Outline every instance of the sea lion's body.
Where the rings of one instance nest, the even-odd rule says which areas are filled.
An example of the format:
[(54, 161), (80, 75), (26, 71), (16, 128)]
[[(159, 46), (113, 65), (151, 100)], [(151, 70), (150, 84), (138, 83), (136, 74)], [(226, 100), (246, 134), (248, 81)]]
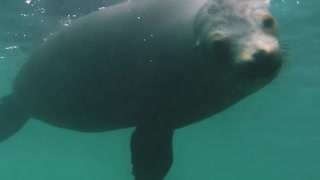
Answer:
[[(252, 73), (247, 71), (253, 68), (264, 68), (259, 65), (250, 65), (250, 68), (242, 65), (229, 65), (232, 58), (226, 50), (220, 48), (213, 57), (207, 51), (206, 42), (211, 36), (212, 32), (202, 32), (199, 28), (205, 24), (208, 8), (210, 4), (201, 8), (205, 2), (199, 2), (186, 1), (177, 10), (176, 2), (172, 4), (165, 4), (161, 2), (129, 2), (99, 11), (81, 19), (70, 27), (63, 30), (47, 42), (32, 55), (22, 68), (15, 81), (12, 94), (3, 100), (2, 106), (7, 107), (6, 104), (19, 104), (28, 107), (22, 110), (24, 116), (32, 117), (59, 127), (81, 131), (96, 132), (136, 126), (138, 130), (133, 134), (131, 148), (133, 155), (134, 174), (137, 180), (159, 180), (163, 178), (172, 163), (172, 148), (171, 144), (173, 130), (202, 120), (227, 108), (265, 85), (275, 77), (281, 62), (281, 58), (277, 59), (278, 55), (271, 55), (260, 53), (251, 56), (262, 61), (272, 59), (271, 63), (267, 62), (266, 70), (262, 70), (262, 75), (256, 70)], [(9, 116), (7, 110), (0, 111), (0, 118)], [(0, 138), (4, 139), (18, 130), (13, 130)], [(155, 156), (162, 158), (159, 162), (151, 159)], [(151, 168), (150, 163), (157, 164)], [(21, 120), (21, 126), (25, 123)]]
[[(197, 74), (191, 71), (196, 64), (192, 64), (192, 49), (195, 44), (194, 40), (190, 38), (192, 33), (192, 22), (179, 22), (175, 24), (166, 19), (153, 22), (153, 18), (157, 18), (158, 14), (148, 14), (148, 8), (141, 9), (135, 5), (122, 4), (110, 10), (106, 9), (83, 19), (52, 39), (31, 56), (22, 69), (15, 82), (14, 91), (33, 95), (27, 100), (32, 102), (32, 116), (48, 123), (71, 129), (87, 131), (100, 131), (137, 125), (138, 121), (151, 121), (153, 117), (171, 113), (165, 111), (173, 111), (177, 114), (175, 119), (186, 113), (192, 113), (191, 117), (196, 115), (191, 111), (196, 106), (202, 106), (203, 102), (208, 96), (204, 94), (213, 82), (197, 85), (199, 77), (211, 74), (202, 69), (197, 70)], [(172, 40), (177, 33), (183, 36), (176, 40)], [(182, 25), (186, 25), (185, 29), (177, 29)], [(171, 26), (172, 31), (162, 28)], [(199, 97), (193, 99), (192, 94)], [(183, 122), (176, 126), (184, 126)], [(206, 65), (199, 62), (199, 66)], [(209, 82), (213, 78), (206, 78)], [(118, 15), (115, 19), (113, 13)]]

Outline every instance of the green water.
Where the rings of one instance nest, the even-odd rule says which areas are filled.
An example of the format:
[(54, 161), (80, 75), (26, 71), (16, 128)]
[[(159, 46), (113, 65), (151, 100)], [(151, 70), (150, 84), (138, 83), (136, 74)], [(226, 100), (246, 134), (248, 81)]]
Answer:
[[(278, 21), (281, 38), (290, 55), (280, 76), (267, 87), (242, 101), (226, 111), (207, 120), (176, 131), (174, 139), (174, 147), (175, 161), (166, 179), (173, 180), (320, 180), (320, 174), (320, 58), (319, 54), (320, 40), (320, 1), (316, 0), (287, 1), (274, 0), (272, 4), (272, 10)], [(103, 133), (92, 134), (80, 133), (53, 127), (32, 119), (21, 131), (8, 140), (0, 144), (0, 180), (55, 180), (59, 179), (66, 180), (128, 180), (132, 179), (130, 162), (129, 139), (133, 129), (127, 129)], [(12, 1), (9, 10), (6, 5), (0, 3), (0, 96), (9, 93), (15, 75), (28, 52), (22, 49), (5, 49), (9, 47), (37, 43), (26, 38), (11, 36), (15, 33), (35, 36), (41, 32), (36, 30), (37, 26), (29, 27), (25, 21), (35, 22), (38, 17), (24, 19), (19, 16), (20, 12), (31, 11), (26, 8), (12, 8), (18, 1)], [(11, 35), (6, 34), (9, 30)]]

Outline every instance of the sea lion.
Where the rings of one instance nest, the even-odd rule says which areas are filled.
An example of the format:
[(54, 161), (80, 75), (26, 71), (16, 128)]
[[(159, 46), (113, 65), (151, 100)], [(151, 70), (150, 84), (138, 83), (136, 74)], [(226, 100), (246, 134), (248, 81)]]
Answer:
[(15, 80), (12, 93), (2, 98), (0, 106), (0, 142), (15, 134), (30, 118), (35, 118), (58, 127), (86, 132), (98, 132), (130, 127), (136, 127), (131, 138), (131, 145), (133, 172), (136, 180), (163, 180), (169, 170), (173, 161), (172, 142), (174, 130), (202, 120), (222, 111), (271, 82), (277, 75), (284, 60), (277, 35), (276, 23), (269, 10), (269, 2), (256, 0), (164, 0), (160, 1), (150, 1), (128, 2), (106, 8), (84, 17), (55, 35), (30, 56), (19, 72)]

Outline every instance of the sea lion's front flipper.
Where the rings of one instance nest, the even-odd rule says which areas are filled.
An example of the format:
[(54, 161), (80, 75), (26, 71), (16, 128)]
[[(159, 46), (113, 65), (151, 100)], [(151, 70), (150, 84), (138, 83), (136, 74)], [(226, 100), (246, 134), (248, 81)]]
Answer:
[(0, 99), (0, 142), (4, 141), (5, 140), (20, 130), (27, 121), (29, 117), (28, 108), (30, 107), (26, 107), (14, 97), (11, 95)]
[(162, 126), (153, 127), (145, 126), (138, 126), (132, 135), (131, 140), (131, 147), (133, 170), (133, 175), (135, 176), (135, 180), (163, 180), (172, 165), (173, 159), (172, 139), (173, 137), (174, 129)]

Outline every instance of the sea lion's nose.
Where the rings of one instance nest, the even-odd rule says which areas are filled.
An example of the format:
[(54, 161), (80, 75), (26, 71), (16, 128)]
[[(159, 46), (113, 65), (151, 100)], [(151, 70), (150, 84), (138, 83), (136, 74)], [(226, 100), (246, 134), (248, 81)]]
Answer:
[(259, 60), (263, 59), (265, 59), (263, 58), (267, 56), (267, 52), (264, 50), (258, 50), (254, 53), (253, 54), (252, 56), (253, 60)]
[(278, 51), (274, 51), (268, 52), (262, 49), (258, 49), (255, 53), (252, 54), (252, 61), (243, 64), (243, 68), (244, 68), (242, 72), (248, 76), (255, 78), (258, 78), (267, 77), (274, 74), (278, 71), (281, 66), (283, 59), (281, 55)]

